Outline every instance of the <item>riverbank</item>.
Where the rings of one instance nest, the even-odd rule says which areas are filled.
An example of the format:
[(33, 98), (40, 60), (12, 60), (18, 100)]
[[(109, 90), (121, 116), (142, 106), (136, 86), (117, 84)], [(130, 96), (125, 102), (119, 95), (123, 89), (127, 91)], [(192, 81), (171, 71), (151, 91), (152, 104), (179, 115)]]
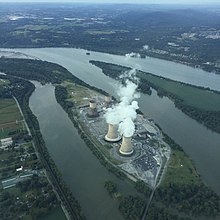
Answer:
[[(30, 130), (31, 135), (33, 138), (35, 148), (43, 167), (47, 171), (47, 176), (52, 184), (54, 190), (58, 196), (59, 202), (62, 202), (62, 206), (69, 212), (67, 216), (69, 220), (69, 218), (80, 219), (85, 219), (82, 215), (80, 207), (78, 203), (74, 198), (72, 194), (66, 186), (62, 179), (62, 176), (56, 167), (48, 152), (41, 134), (38, 122), (36, 118), (31, 111), (29, 107), (29, 99), (34, 90), (34, 85), (29, 82), (23, 79), (19, 78), (20, 76), (19, 74), (15, 77), (10, 76), (10, 72), (9, 74), (3, 77), (10, 81), (14, 87), (10, 92), (15, 96), (18, 102), (23, 113), (25, 119)], [(14, 86), (14, 80), (19, 86), (17, 87)], [(22, 75), (22, 78), (29, 78)]]
[[(7, 126), (0, 129), (8, 139), (12, 139), (12, 143), (5, 149), (1, 148), (1, 156), (0, 173), (1, 185), (0, 189), (1, 205), (0, 215), (2, 219), (15, 218), (21, 216), (26, 219), (33, 219), (41, 217), (48, 213), (51, 213), (51, 209), (61, 208), (59, 198), (56, 194), (52, 184), (44, 173), (42, 164), (35, 143), (32, 139), (33, 137), (28, 125), (26, 122), (27, 118), (28, 104), (29, 97), (34, 89), (33, 85), (26, 81), (7, 76), (1, 76), (3, 81), (8, 83), (0, 90), (0, 107), (1, 111), (0, 122), (7, 121)], [(65, 217), (64, 212), (60, 209), (60, 215), (62, 220), (69, 219)]]
[[(156, 198), (153, 199), (153, 209), (149, 204), (147, 208), (147, 213), (151, 213), (151, 218), (153, 213), (155, 210), (155, 206), (157, 207), (160, 202), (164, 203), (162, 207), (162, 212), (167, 215), (172, 219), (177, 219), (174, 214), (171, 210), (173, 209), (177, 210), (181, 213), (187, 214), (188, 210), (188, 206), (183, 206), (184, 200), (190, 200), (190, 206), (194, 211), (189, 214), (189, 220), (191, 215), (195, 215), (197, 220), (202, 216), (206, 216), (210, 219), (220, 213), (220, 208), (219, 204), (220, 198), (209, 188), (205, 186), (196, 170), (192, 161), (176, 143), (165, 134), (164, 139), (167, 143), (171, 145), (172, 149), (172, 153), (171, 160), (166, 168), (167, 172), (164, 177), (161, 187), (157, 186), (157, 191), (152, 193), (152, 196), (155, 192)], [(97, 151), (97, 147), (94, 146), (93, 143), (97, 144), (94, 139), (86, 137), (87, 133), (84, 126), (79, 122), (79, 110), (77, 106), (85, 106), (84, 102), (79, 104), (79, 96), (76, 97), (77, 102), (74, 102), (75, 100), (71, 94), (74, 93), (79, 95), (79, 93), (76, 88), (73, 93), (71, 89), (68, 83), (64, 83), (61, 87), (56, 87), (56, 91), (55, 93), (58, 101), (61, 105), (66, 111), (84, 140), (89, 147), (100, 161), (100, 162), (106, 166), (106, 163), (103, 163), (104, 159), (101, 152)], [(180, 192), (182, 188), (183, 192), (187, 186), (190, 189), (195, 189), (190, 193), (184, 192), (182, 199), (174, 202), (170, 201), (168, 207), (166, 204), (166, 200), (162, 199), (161, 195), (165, 193), (168, 198), (174, 196), (175, 193), (171, 190), (169, 190), (169, 186), (175, 186)], [(200, 205), (206, 203), (200, 203), (201, 200), (212, 201), (213, 207), (205, 206)], [(138, 188), (142, 193), (146, 192), (143, 184), (143, 189)], [(129, 219), (132, 215), (129, 214), (125, 216)], [(80, 86), (80, 94), (82, 93), (83, 88)], [(199, 207), (200, 212), (194, 212)], [(90, 91), (89, 94), (93, 94), (93, 91)], [(88, 94), (88, 89), (84, 88), (86, 91)], [(114, 172), (118, 177), (118, 172)], [(117, 202), (121, 203), (120, 198)], [(84, 93), (83, 97), (87, 97)], [(203, 197), (201, 194), (201, 190), (203, 193)], [(180, 205), (182, 208), (178, 209)], [(196, 199), (193, 199), (194, 195)], [(165, 210), (168, 209), (169, 211)]]
[[(94, 60), (104, 62), (111, 63), (141, 70), (145, 72), (149, 72), (155, 75), (164, 77), (172, 80), (181, 82), (192, 85), (199, 86), (213, 90), (220, 91), (219, 87), (220, 81), (220, 75), (203, 71), (202, 69), (192, 68), (192, 67), (177, 63), (160, 59), (148, 57), (144, 58), (127, 57), (122, 55), (115, 55), (107, 53), (103, 53), (94, 51), (88, 51), (83, 49), (56, 47), (58, 48), (34, 48), (12, 49), (3, 49), (11, 51), (19, 52), (37, 59), (46, 60), (51, 62), (58, 63), (66, 68), (76, 76), (89, 84), (94, 85), (95, 79), (93, 75), (94, 70), (97, 74), (97, 68), (93, 68), (89, 63), (89, 60)], [(88, 79), (87, 74), (91, 74), (93, 77)], [(83, 62), (84, 67), (80, 66)], [(85, 54), (89, 52), (90, 56)]]
[[(46, 118), (42, 119), (45, 123), (48, 119), (47, 118), (48, 116)], [(45, 96), (45, 93), (43, 93), (41, 94), (42, 96), (41, 96), (41, 100), (43, 96)], [(44, 105), (45, 105), (46, 102), (44, 103), (44, 105), (38, 105), (38, 106), (42, 106), (41, 108), (43, 108)], [(70, 169), (71, 172), (70, 173), (72, 173), (72, 169), (73, 169), (72, 167)], [(27, 75), (28, 77), (31, 77), (31, 75)], [(60, 157), (60, 154), (59, 154), (58, 159)], [(53, 144), (52, 145), (56, 144), (53, 142)], [(51, 111), (51, 107), (49, 111)], [(59, 143), (63, 145), (63, 143)], [(46, 101), (51, 100), (49, 99)], [(61, 149), (59, 149), (59, 152)], [(88, 162), (86, 158), (86, 161), (85, 162), (87, 161)], [(55, 126), (57, 126), (56, 124)], [(55, 132), (57, 134), (57, 132)], [(52, 123), (52, 122), (49, 122)], [(72, 134), (69, 134), (72, 135)], [(65, 156), (66, 159), (66, 156)], [(65, 132), (66, 133), (66, 131)], [(55, 109), (54, 109), (55, 110)], [(44, 120), (45, 119), (45, 120)], [(62, 120), (63, 120), (63, 119)], [(42, 122), (41, 123), (42, 123)], [(60, 122), (59, 122), (60, 123)], [(59, 133), (59, 132), (58, 132)], [(49, 134), (48, 134), (49, 135)], [(63, 135), (64, 135), (64, 134)], [(44, 137), (45, 138), (45, 137)], [(65, 144), (66, 145), (66, 144)], [(82, 146), (81, 147), (82, 147)], [(72, 159), (71, 159), (72, 160)], [(66, 169), (66, 168), (65, 168)]]

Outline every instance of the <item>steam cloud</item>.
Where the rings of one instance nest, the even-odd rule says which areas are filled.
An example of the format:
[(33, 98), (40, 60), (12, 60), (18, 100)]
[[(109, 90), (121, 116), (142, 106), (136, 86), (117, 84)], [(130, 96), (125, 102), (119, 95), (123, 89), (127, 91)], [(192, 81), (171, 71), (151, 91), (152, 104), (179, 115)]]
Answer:
[(136, 76), (136, 71), (137, 70), (133, 69), (131, 71), (127, 72), (125, 72), (120, 78), (125, 79), (124, 84), (120, 84), (119, 87), (117, 94), (118, 93), (120, 99), (120, 103), (116, 105), (111, 108), (108, 108), (106, 113), (105, 116), (107, 123), (115, 125), (119, 125), (118, 129), (120, 134), (126, 136), (124, 137), (129, 137), (133, 135), (135, 128), (133, 120), (135, 120), (137, 115), (136, 111), (139, 107), (138, 106), (138, 102), (134, 100), (138, 98), (139, 98), (139, 93), (136, 92), (138, 80)]
[(149, 50), (149, 46), (148, 45), (144, 45), (143, 48), (145, 50)]
[(141, 57), (139, 53), (136, 53), (133, 52), (125, 54), (125, 57), (128, 58), (135, 57), (136, 58), (140, 58)]

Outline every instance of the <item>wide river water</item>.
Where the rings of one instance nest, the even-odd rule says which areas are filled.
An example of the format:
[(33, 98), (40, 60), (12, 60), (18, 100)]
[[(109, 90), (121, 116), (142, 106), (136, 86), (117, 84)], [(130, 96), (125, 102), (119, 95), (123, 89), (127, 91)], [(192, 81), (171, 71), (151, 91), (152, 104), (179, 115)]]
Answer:
[(119, 220), (123, 219), (118, 210), (117, 204), (108, 194), (104, 186), (106, 180), (110, 180), (116, 183), (118, 187), (118, 189), (126, 195), (131, 194), (137, 194), (132, 185), (115, 177), (114, 175), (107, 171), (105, 167), (101, 165), (97, 158), (92, 153), (82, 140), (66, 113), (58, 103), (57, 103), (54, 92), (54, 86), (50, 85), (46, 85), (42, 86), (40, 83), (34, 82), (36, 89), (32, 95), (29, 104), (32, 111), (37, 117), (39, 122), (41, 131), (47, 147), (51, 155), (62, 175), (64, 180), (65, 181), (75, 197), (78, 200), (87, 219), (92, 220), (113, 220), (111, 219)]
[[(92, 209), (94, 204), (98, 204), (104, 198), (101, 210), (105, 209), (107, 202), (110, 213), (116, 206), (108, 197), (103, 189), (103, 178), (115, 178), (103, 168), (86, 147), (80, 139), (76, 131), (61, 108), (56, 106), (58, 105), (54, 99), (52, 86), (47, 86), (40, 88), (38, 84), (38, 88), (32, 95), (30, 101), (30, 107), (34, 113), (38, 118), (43, 136), (49, 149), (65, 180), (73, 191), (74, 195), (79, 199), (87, 215)], [(63, 66), (76, 76), (89, 84), (115, 95), (115, 81), (104, 75), (100, 69), (90, 64), (88, 60), (96, 60), (109, 62), (137, 68), (159, 75), (176, 80), (206, 87), (210, 87), (211, 89), (220, 90), (220, 76), (197, 69), (171, 62), (152, 58), (141, 59), (133, 58), (127, 59), (122, 56), (111, 55), (103, 53), (91, 52), (87, 56), (85, 50), (78, 49), (56, 48), (44, 48), (40, 49), (15, 49), (37, 58), (57, 63)], [(187, 116), (175, 107), (172, 101), (165, 97), (160, 99), (154, 90), (151, 96), (141, 94), (139, 101), (140, 110), (153, 119), (163, 130), (167, 134), (183, 147), (186, 153), (191, 157), (195, 164), (205, 183), (213, 189), (220, 195), (220, 173), (218, 168), (220, 167), (220, 135), (211, 131)], [(101, 178), (96, 181), (91, 181), (92, 178)], [(115, 215), (121, 216), (116, 210)], [(82, 166), (83, 168), (83, 174), (81, 169), (77, 169)], [(130, 190), (129, 185), (124, 188)], [(88, 219), (101, 219), (93, 217)], [(94, 186), (97, 182), (100, 184)]]

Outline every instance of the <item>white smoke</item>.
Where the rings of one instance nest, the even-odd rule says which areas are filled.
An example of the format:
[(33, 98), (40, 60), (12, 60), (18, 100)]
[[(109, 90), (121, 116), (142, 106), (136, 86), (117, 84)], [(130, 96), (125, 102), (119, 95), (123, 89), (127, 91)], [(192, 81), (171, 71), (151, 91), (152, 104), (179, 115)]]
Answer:
[(126, 71), (118, 77), (121, 79), (124, 79), (132, 81), (136, 84), (140, 83), (139, 82), (139, 78), (136, 76), (136, 68), (137, 70), (138, 68), (139, 70), (139, 66), (141, 68), (139, 65), (135, 65), (138, 66), (134, 69), (128, 70), (130, 71)]
[[(136, 92), (138, 85), (134, 83), (136, 77), (135, 72), (136, 74), (136, 70), (132, 70), (128, 72), (123, 74), (120, 78), (126, 78), (124, 84), (120, 84), (117, 88), (118, 88), (117, 94), (118, 93), (120, 99), (120, 103), (116, 105), (111, 108), (108, 108), (106, 113), (105, 116), (107, 123), (115, 125), (119, 125), (119, 130), (120, 134), (125, 136), (128, 137), (132, 136), (135, 130), (135, 128), (133, 120), (135, 120), (137, 116), (136, 110), (139, 108), (138, 103), (135, 99), (139, 98), (140, 94)], [(133, 80), (132, 82), (131, 79), (133, 79)]]
[(131, 58), (133, 57), (137, 58), (141, 58), (141, 55), (138, 53), (130, 52), (132, 53), (129, 53), (125, 54), (126, 59), (127, 58)]
[(149, 46), (148, 45), (144, 45), (143, 48), (145, 50), (149, 50)]
[(130, 119), (132, 118), (127, 118), (119, 124), (119, 129), (118, 129), (120, 134), (126, 137), (130, 137), (134, 134), (135, 130), (135, 126), (132, 120)]
[(117, 93), (120, 98), (121, 103), (125, 103), (123, 104), (128, 105), (132, 102), (132, 100), (139, 98), (139, 94), (135, 92), (137, 91), (136, 90), (138, 86), (134, 83), (129, 80), (126, 80), (125, 82), (125, 86), (122, 85), (121, 84)]

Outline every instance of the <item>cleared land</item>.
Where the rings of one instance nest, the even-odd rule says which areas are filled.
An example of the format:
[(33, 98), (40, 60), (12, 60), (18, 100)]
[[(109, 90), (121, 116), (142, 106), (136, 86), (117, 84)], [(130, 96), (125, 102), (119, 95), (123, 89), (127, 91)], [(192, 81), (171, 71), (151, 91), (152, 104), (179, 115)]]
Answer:
[(22, 116), (21, 115), (14, 99), (0, 99), (0, 124), (8, 123), (13, 122), (15, 122), (17, 120), (22, 120)]
[(88, 101), (94, 97), (94, 96), (98, 95), (98, 93), (94, 91), (79, 85), (75, 84), (66, 81), (61, 85), (67, 88), (68, 94), (70, 98), (67, 100), (74, 102), (75, 105), (78, 106), (84, 105), (88, 105)]
[(24, 125), (22, 120), (22, 116), (21, 115), (14, 99), (0, 99), (0, 138), (2, 138), (7, 137), (9, 132), (12, 132), (21, 129), (23, 129)]
[(164, 185), (169, 185), (170, 183), (185, 184), (196, 183), (201, 182), (201, 179), (200, 179), (198, 174), (194, 167), (193, 163), (190, 159), (183, 151), (179, 150), (173, 150), (172, 153), (166, 174), (163, 184)]

